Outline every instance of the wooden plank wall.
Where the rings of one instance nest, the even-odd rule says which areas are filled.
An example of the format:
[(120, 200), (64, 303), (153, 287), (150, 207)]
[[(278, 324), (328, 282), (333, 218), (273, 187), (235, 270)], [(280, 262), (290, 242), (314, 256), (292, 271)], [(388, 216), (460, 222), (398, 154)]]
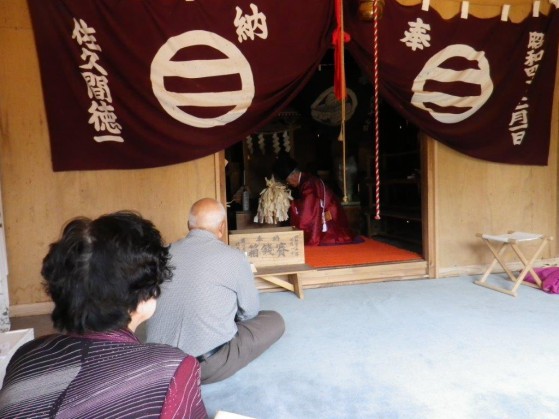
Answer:
[(174, 241), (186, 233), (187, 211), (195, 200), (205, 196), (220, 198), (222, 166), (220, 156), (214, 155), (189, 163), (154, 169), (118, 171), (51, 172), (49, 141), (37, 58), (26, 0), (1, 0), (0, 5), (0, 100), (0, 166), (10, 274), (9, 279), (10, 301), (16, 312), (18, 306), (49, 301), (41, 286), (40, 266), (49, 244), (58, 237), (62, 226), (68, 219), (81, 215), (93, 217), (120, 209), (130, 209), (138, 211), (157, 225), (167, 241)]
[[(49, 143), (37, 60), (26, 0), (1, 0), (0, 5), (0, 178), (2, 188), (10, 273), (9, 288), (13, 315), (20, 307), (49, 302), (41, 287), (40, 265), (49, 243), (57, 237), (64, 222), (75, 215), (97, 216), (102, 213), (125, 208), (137, 210), (154, 221), (168, 241), (173, 241), (186, 233), (186, 212), (193, 201), (204, 196), (224, 198), (223, 161), (220, 156), (211, 156), (194, 162), (162, 168), (145, 170), (53, 173), (51, 169)], [(514, 229), (558, 235), (557, 216), (558, 211), (557, 186), (558, 95), (556, 90), (549, 165), (545, 167), (529, 167), (495, 164), (473, 159), (453, 151), (431, 139), (425, 139), (428, 160), (424, 176), (429, 179), (425, 200), (429, 209), (423, 219), (428, 221), (429, 272), (434, 276), (448, 276), (479, 272), (490, 259), (487, 251), (475, 236), (477, 232), (497, 233)], [(339, 282), (363, 280), (365, 274), (339, 271), (335, 276)], [(555, 241), (542, 257), (550, 260), (557, 256)], [(460, 1), (447, 1), (448, 8), (459, 8)], [(532, 4), (531, 0), (514, 0), (508, 4)], [(440, 1), (432, 0), (430, 5), (437, 6)], [(395, 266), (395, 273), (403, 269)]]
[[(483, 162), (461, 155), (439, 143), (435, 143), (436, 154), (439, 165), (436, 178), (435, 220), (437, 234), (435, 246), (436, 259), (434, 263), (436, 269), (434, 276), (448, 276), (480, 273), (480, 266), (489, 263), (492, 258), (487, 248), (475, 234), (480, 233), (501, 234), (511, 230), (541, 233), (557, 237), (557, 125), (555, 122), (555, 131), (549, 165), (545, 167), (525, 166), (514, 166)], [(557, 256), (557, 248), (555, 239), (542, 254), (542, 258), (554, 263)]]
[[(429, 215), (430, 258), (429, 263), (433, 268), (432, 275), (437, 277), (479, 273), (493, 259), (486, 246), (475, 236), (477, 232), (499, 234), (512, 230), (542, 233), (556, 237), (558, 233), (557, 217), (558, 209), (557, 189), (558, 159), (557, 145), (559, 134), (559, 90), (556, 87), (550, 136), (551, 146), (548, 165), (544, 167), (498, 164), (479, 160), (463, 155), (431, 139), (427, 141), (429, 159), (427, 177), (433, 182), (428, 186)], [(483, 18), (500, 16), (503, 4), (511, 5), (509, 19), (516, 23), (532, 13), (533, 0), (484, 0), (470, 3), (469, 11), (471, 15)], [(461, 1), (433, 0), (429, 3), (447, 20), (460, 13)], [(541, 257), (551, 263), (557, 263), (557, 241), (552, 241)], [(541, 2), (541, 11), (547, 14), (552, 6), (547, 2)], [(420, 0), (397, 0), (403, 4), (419, 4)], [(555, 86), (559, 86), (559, 72), (557, 72)]]

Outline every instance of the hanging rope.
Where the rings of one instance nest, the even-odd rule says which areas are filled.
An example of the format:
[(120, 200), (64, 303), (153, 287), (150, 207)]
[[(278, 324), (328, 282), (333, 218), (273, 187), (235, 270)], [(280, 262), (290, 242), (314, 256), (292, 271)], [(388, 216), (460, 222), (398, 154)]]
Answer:
[(345, 48), (344, 44), (350, 40), (350, 36), (344, 32), (344, 21), (343, 0), (335, 0), (336, 16), (338, 26), (334, 32), (332, 41), (335, 49), (335, 94), (341, 105), (341, 112), (340, 133), (338, 139), (342, 144), (342, 165), (343, 187), (343, 197), (342, 202), (348, 203), (346, 180), (346, 101), (347, 95), (345, 71)]
[(375, 219), (380, 221), (380, 181), (379, 158), (379, 137), (380, 133), (379, 128), (379, 64), (378, 47), (379, 43), (378, 24), (382, 11), (382, 5), (379, 6), (379, 2), (384, 0), (373, 0), (373, 71), (374, 93), (374, 107), (375, 129), (375, 153), (374, 157), (375, 173), (375, 202), (376, 208)]
[(348, 201), (347, 193), (346, 172), (346, 101), (347, 93), (346, 89), (345, 66), (345, 50), (344, 41), (344, 23), (343, 0), (340, 3), (340, 40), (341, 70), (342, 93), (341, 106), (341, 112), (340, 139), (342, 143), (342, 165), (343, 187), (343, 195), (342, 202), (347, 203)]

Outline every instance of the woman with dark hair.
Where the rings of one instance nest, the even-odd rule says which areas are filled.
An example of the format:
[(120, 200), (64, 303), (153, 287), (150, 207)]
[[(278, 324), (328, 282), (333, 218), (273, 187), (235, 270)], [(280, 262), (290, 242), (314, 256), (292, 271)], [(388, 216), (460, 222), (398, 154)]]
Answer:
[(151, 222), (132, 212), (117, 212), (94, 219), (77, 218), (67, 224), (60, 239), (51, 245), (42, 267), (45, 289), (56, 305), (51, 316), (55, 327), (65, 333), (41, 337), (22, 346), (10, 360), (0, 395), (0, 418), (22, 417), (122, 418), (153, 417), (207, 418), (207, 413), (200, 392), (200, 366), (194, 358), (171, 346), (155, 344), (142, 344), (134, 334), (136, 327), (153, 315), (163, 282), (171, 279), (172, 275), (168, 251), (158, 231)]

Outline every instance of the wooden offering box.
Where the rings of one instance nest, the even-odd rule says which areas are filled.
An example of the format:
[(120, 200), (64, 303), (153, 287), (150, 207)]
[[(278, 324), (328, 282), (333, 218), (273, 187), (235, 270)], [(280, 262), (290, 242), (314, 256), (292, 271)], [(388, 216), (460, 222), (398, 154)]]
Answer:
[(288, 226), (286, 227), (280, 227), (234, 230), (229, 231), (229, 245), (238, 249), (246, 253), (249, 259), (256, 267), (263, 266), (271, 266), (301, 264), (305, 264), (304, 243), (303, 231), (294, 229), (293, 227)]

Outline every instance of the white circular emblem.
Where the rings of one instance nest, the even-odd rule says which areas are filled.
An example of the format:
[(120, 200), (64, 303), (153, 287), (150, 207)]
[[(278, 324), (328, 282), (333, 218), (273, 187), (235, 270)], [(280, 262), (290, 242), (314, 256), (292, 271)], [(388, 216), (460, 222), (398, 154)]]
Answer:
[[(251, 104), (254, 97), (255, 89), (253, 77), (250, 65), (239, 49), (232, 43), (216, 34), (208, 31), (197, 30), (186, 32), (171, 38), (159, 49), (152, 61), (150, 77), (153, 91), (160, 104), (171, 117), (185, 124), (200, 128), (210, 128), (224, 125), (237, 119), (243, 115)], [(215, 92), (210, 90), (199, 92), (176, 92), (167, 90), (165, 86), (165, 77), (171, 77), (184, 78), (202, 85), (206, 84), (211, 87), (211, 78), (232, 75), (239, 75), (241, 83), (240, 90)], [(213, 48), (222, 53), (227, 58), (213, 59), (193, 59), (186, 61), (172, 61), (173, 57), (182, 49), (194, 46), (205, 46)], [(208, 118), (202, 118), (188, 113), (180, 107), (203, 108), (224, 108), (229, 109), (219, 116)]]
[[(341, 124), (342, 117), (341, 112), (342, 108), (341, 103), (335, 95), (334, 87), (330, 87), (322, 92), (318, 97), (311, 105), (311, 117), (318, 122), (331, 126), (337, 126)], [(345, 101), (346, 115), (345, 114), (346, 121), (352, 117), (358, 104), (357, 96), (351, 88), (346, 88), (347, 96)]]
[[(479, 110), (491, 96), (493, 89), (493, 85), (490, 75), (489, 63), (483, 52), (477, 51), (468, 45), (456, 44), (445, 48), (430, 58), (414, 81), (412, 88), (413, 94), (411, 101), (413, 105), (430, 113), (433, 118), (442, 123), (450, 124), (463, 121)], [(452, 68), (448, 64), (451, 60), (455, 62), (462, 62), (463, 68)], [(428, 82), (437, 87), (426, 91), (425, 89)], [(469, 92), (471, 94), (462, 94), (458, 91)]]

